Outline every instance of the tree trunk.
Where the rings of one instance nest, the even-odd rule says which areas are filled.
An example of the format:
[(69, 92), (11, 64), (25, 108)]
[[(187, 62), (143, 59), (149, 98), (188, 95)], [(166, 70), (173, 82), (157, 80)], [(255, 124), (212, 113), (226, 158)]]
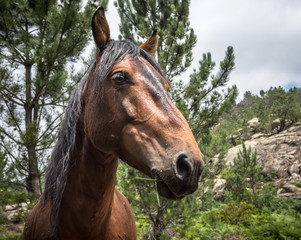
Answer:
[(31, 146), (27, 148), (28, 156), (28, 170), (29, 170), (27, 179), (26, 183), (27, 187), (27, 191), (33, 193), (34, 197), (37, 199), (41, 196), (41, 192), (40, 175), (38, 169), (37, 159), (35, 149), (36, 148)]
[(284, 118), (280, 120), (280, 128), (278, 132), (280, 132), (284, 130), (285, 128), (285, 118)]
[(32, 64), (26, 64), (25, 67), (26, 92), (25, 115), (26, 137), (25, 143), (27, 150), (28, 172), (28, 176), (26, 180), (27, 191), (33, 193), (35, 198), (40, 198), (41, 193), (40, 175), (38, 169), (38, 163), (36, 153), (36, 134), (33, 127), (33, 116), (32, 118), (33, 110), (33, 106), (31, 96), (31, 70)]
[(166, 213), (166, 205), (164, 202), (163, 205), (158, 207), (157, 211), (157, 215), (155, 221), (153, 231), (153, 236), (154, 236), (156, 240), (160, 240), (160, 236), (162, 235), (162, 231), (166, 228), (166, 225), (164, 221), (164, 216)]

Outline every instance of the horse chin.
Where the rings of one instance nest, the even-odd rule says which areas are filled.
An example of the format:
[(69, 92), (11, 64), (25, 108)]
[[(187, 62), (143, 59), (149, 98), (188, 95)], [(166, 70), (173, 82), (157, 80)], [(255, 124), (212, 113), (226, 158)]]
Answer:
[(164, 181), (159, 175), (155, 173), (156, 182), (157, 190), (158, 194), (163, 197), (172, 200), (176, 200), (181, 199), (185, 196), (178, 196), (174, 193), (172, 192), (168, 186)]

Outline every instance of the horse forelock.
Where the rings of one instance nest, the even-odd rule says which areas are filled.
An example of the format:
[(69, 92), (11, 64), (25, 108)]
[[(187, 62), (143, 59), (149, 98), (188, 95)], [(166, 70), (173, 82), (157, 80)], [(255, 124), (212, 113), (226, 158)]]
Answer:
[[(90, 92), (91, 90), (97, 99), (101, 99), (102, 84), (115, 64), (129, 55), (132, 57), (142, 56), (144, 58), (163, 76), (162, 70), (149, 54), (128, 40), (117, 41), (111, 40), (107, 44), (102, 53), (98, 65), (94, 62), (85, 76), (82, 78), (77, 87), (72, 93), (67, 107), (65, 111), (65, 116), (58, 134), (56, 143), (51, 156), (51, 160), (47, 169), (45, 185), (45, 196), (44, 200), (51, 200), (51, 223), (54, 237), (55, 237), (58, 224), (58, 219), (63, 193), (64, 192), (69, 172), (74, 163), (72, 155), (74, 149), (78, 124), (81, 112), (81, 93), (85, 84), (85, 91)], [(93, 82), (96, 84), (91, 84)]]

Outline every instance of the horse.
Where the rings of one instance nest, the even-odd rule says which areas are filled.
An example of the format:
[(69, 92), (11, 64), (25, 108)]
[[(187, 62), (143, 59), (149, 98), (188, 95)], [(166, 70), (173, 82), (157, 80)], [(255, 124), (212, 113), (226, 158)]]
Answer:
[(86, 239), (125, 239), (136, 240), (137, 236), (134, 216), (130, 205), (125, 196), (115, 188), (116, 173), (119, 159), (145, 174), (156, 181), (156, 188), (159, 195), (168, 199), (180, 199), (196, 190), (204, 166), (203, 157), (186, 120), (173, 103), (168, 93), (169, 84), (162, 70), (153, 58), (158, 44), (158, 34), (155, 29), (152, 35), (142, 45), (138, 46), (127, 40), (117, 41), (110, 39), (110, 31), (102, 6), (94, 14), (92, 18), (92, 32), (96, 47), (96, 56), (87, 73), (79, 83), (71, 95), (57, 139), (46, 174), (45, 189), (43, 194), (28, 216), (24, 228), (23, 239)]

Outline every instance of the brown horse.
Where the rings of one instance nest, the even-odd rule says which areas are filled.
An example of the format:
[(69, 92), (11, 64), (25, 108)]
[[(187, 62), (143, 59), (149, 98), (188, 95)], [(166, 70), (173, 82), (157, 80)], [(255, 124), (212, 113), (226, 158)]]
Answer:
[(96, 60), (71, 96), (46, 175), (45, 191), (37, 204), (28, 216), (24, 231), (24, 239), (110, 239), (137, 239), (134, 216), (128, 201), (115, 187), (115, 181), (118, 162), (118, 158), (151, 177), (157, 179), (157, 190), (161, 196), (171, 199), (179, 199), (195, 191), (203, 168), (202, 155), (185, 119), (172, 102), (168, 94), (169, 85), (158, 65), (154, 61), (152, 57), (156, 50), (158, 38), (156, 30), (146, 42), (139, 47), (128, 41), (118, 41), (110, 40), (110, 34), (103, 8), (99, 8), (95, 13), (92, 20), (92, 29), (97, 48)]

